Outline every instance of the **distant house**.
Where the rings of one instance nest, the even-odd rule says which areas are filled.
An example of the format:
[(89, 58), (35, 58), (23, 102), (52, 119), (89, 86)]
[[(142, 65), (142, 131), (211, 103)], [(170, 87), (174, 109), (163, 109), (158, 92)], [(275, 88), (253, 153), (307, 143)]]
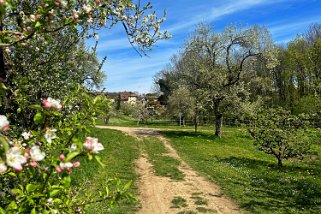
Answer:
[(126, 103), (133, 105), (137, 104), (138, 99), (138, 95), (132, 92), (128, 92), (124, 91), (126, 92), (121, 92), (120, 95), (121, 102)]

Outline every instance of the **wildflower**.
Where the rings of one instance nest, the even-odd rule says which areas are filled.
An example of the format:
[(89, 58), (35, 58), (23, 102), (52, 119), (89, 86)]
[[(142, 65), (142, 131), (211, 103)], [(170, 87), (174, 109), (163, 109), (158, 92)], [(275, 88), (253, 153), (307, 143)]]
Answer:
[(65, 158), (64, 154), (61, 154), (59, 157), (59, 158), (62, 162)]
[(48, 143), (52, 143), (52, 140), (57, 137), (56, 132), (58, 130), (54, 129), (48, 129), (47, 127), (46, 131), (45, 136), (44, 136), (46, 140)]
[(83, 147), (87, 150), (92, 153), (100, 153), (98, 152), (104, 149), (104, 148), (102, 144), (100, 143), (98, 143), (98, 139), (96, 138), (88, 137), (87, 136), (86, 141), (83, 145)]
[(33, 146), (30, 150), (30, 156), (32, 161), (40, 161), (44, 159), (45, 157), (45, 153), (43, 152), (41, 152), (40, 148), (39, 150), (39, 146)]
[(0, 162), (0, 174), (4, 173), (7, 169), (7, 166), (4, 164), (6, 163)]
[(53, 109), (59, 110), (57, 111), (61, 110), (62, 106), (60, 103), (60, 100), (57, 100), (50, 97), (46, 98), (48, 99), (45, 99), (42, 101), (44, 108), (50, 109), (54, 108)]
[(36, 167), (38, 165), (37, 162), (33, 161), (31, 163), (30, 161), (30, 165), (33, 167)]
[(0, 130), (5, 131), (7, 131), (9, 128), (9, 121), (8, 121), (6, 116), (2, 115), (0, 115)]
[(21, 151), (20, 149), (16, 147), (13, 147), (9, 149), (6, 154), (6, 160), (7, 164), (13, 168), (13, 169), (17, 171), (21, 171), (22, 169), (22, 165), (26, 163), (27, 159), (27, 158), (22, 155), (21, 156)]
[(24, 132), (20, 135), (26, 140), (29, 140), (32, 136), (32, 135), (30, 131), (28, 132)]

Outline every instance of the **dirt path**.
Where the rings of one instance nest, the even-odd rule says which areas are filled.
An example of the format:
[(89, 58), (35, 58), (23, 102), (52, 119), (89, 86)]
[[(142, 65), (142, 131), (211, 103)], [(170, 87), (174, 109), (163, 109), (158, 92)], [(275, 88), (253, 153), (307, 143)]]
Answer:
[[(156, 176), (153, 171), (153, 167), (146, 154), (142, 154), (136, 163), (137, 167), (137, 172), (140, 177), (139, 189), (140, 191), (140, 199), (142, 207), (138, 212), (138, 214), (174, 214), (184, 211), (188, 213), (187, 211), (194, 211), (194, 213), (198, 213), (196, 208), (201, 209), (205, 212), (209, 213), (232, 214), (242, 213), (240, 209), (231, 201), (223, 196), (218, 186), (211, 182), (200, 176), (188, 165), (180, 158), (176, 151), (165, 138), (158, 133), (157, 129), (149, 128), (139, 128), (99, 126), (99, 128), (105, 128), (119, 130), (124, 132), (137, 138), (154, 136), (160, 139), (164, 144), (168, 151), (167, 155), (181, 161), (179, 169), (185, 176), (183, 181), (174, 181), (169, 178), (165, 177)], [(175, 208), (171, 208), (173, 205), (171, 201), (177, 196), (186, 199), (186, 207)], [(196, 201), (198, 201), (199, 205), (195, 205)]]

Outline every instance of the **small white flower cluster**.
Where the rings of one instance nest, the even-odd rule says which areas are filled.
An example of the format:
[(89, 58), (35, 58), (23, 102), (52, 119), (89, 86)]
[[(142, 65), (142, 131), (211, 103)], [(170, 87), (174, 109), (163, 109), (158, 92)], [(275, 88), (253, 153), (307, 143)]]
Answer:
[[(5, 154), (6, 159), (6, 163), (0, 159), (0, 174), (6, 172), (7, 170), (7, 166), (8, 166), (12, 167), (15, 171), (19, 172), (23, 170), (23, 165), (27, 163), (28, 159), (30, 159), (30, 166), (35, 167), (37, 166), (37, 161), (42, 161), (45, 157), (45, 153), (40, 150), (39, 146), (34, 145), (29, 149), (31, 150), (27, 149), (24, 150), (22, 146), (18, 144), (13, 144), (12, 142), (11, 146), (13, 146), (7, 150)], [(9, 125), (9, 123), (6, 117), (2, 115), (0, 115), (0, 129), (4, 131), (8, 129)], [(23, 132), (22, 135), (23, 136), (25, 140), (27, 140), (32, 136), (31, 132)]]
[(62, 109), (62, 104), (61, 106), (60, 100), (57, 100), (50, 97), (46, 98), (48, 99), (43, 99), (42, 103), (44, 108), (49, 109), (55, 109), (59, 111)]
[(27, 149), (23, 151), (20, 147), (16, 146), (12, 147), (6, 152), (6, 164), (5, 163), (1, 161), (0, 162), (0, 173), (4, 173), (7, 169), (7, 165), (11, 167), (16, 171), (19, 172), (23, 170), (23, 165), (27, 163), (28, 159), (30, 159), (30, 166), (35, 167), (38, 165), (37, 162), (42, 161), (45, 157), (45, 153), (40, 150), (39, 146), (32, 146), (30, 150)]

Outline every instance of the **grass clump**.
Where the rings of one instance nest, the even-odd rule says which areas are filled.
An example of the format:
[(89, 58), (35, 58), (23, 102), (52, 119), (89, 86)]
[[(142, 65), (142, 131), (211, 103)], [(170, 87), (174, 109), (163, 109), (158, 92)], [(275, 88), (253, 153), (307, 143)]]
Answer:
[(160, 176), (169, 177), (174, 180), (183, 180), (184, 176), (184, 175), (178, 168), (180, 164), (180, 161), (172, 157), (167, 156), (166, 154), (167, 152), (163, 142), (156, 138), (148, 138), (144, 139), (144, 148), (147, 153), (150, 160), (154, 168), (156, 176)]
[(171, 208), (178, 208), (187, 207), (186, 199), (182, 198), (184, 197), (179, 196), (175, 196), (173, 200), (170, 202), (174, 205), (171, 206)]

